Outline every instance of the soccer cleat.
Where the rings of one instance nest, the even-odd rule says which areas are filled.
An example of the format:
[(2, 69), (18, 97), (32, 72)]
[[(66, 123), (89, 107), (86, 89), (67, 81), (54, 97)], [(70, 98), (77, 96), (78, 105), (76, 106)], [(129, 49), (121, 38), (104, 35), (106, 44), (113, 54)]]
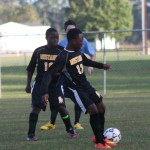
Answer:
[(95, 143), (95, 148), (98, 149), (112, 149), (110, 146), (105, 143), (104, 144), (100, 143), (96, 144)]
[(42, 130), (46, 130), (55, 129), (56, 127), (56, 126), (52, 124), (49, 122), (39, 128)]
[(76, 123), (74, 126), (74, 128), (78, 129), (81, 130), (79, 129), (84, 129), (81, 125), (80, 123)]
[(91, 139), (93, 143), (96, 143), (96, 139), (94, 135), (92, 138), (93, 139)]
[(66, 132), (69, 134), (71, 138), (72, 139), (76, 139), (77, 138), (77, 134), (75, 130), (72, 128), (71, 128)]
[(106, 144), (112, 147), (116, 146), (118, 145), (114, 142), (105, 138), (104, 141)]
[(27, 138), (27, 141), (38, 141), (38, 137), (37, 139), (34, 134), (29, 134)]
[[(118, 145), (114, 142), (105, 138), (106, 139), (103, 139), (106, 144), (112, 147), (116, 146)], [(96, 139), (94, 135), (92, 138), (92, 142), (95, 143), (96, 143)]]

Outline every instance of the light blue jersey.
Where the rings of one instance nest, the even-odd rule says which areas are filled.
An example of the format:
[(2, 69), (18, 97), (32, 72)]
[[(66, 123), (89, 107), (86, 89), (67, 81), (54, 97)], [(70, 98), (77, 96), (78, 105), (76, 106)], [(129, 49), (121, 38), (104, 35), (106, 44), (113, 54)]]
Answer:
[[(95, 51), (94, 49), (87, 40), (86, 38), (83, 38), (83, 44), (81, 48), (81, 52), (87, 54), (91, 57), (94, 55)], [(68, 42), (66, 36), (65, 38), (58, 42), (58, 45), (65, 47), (67, 46)]]

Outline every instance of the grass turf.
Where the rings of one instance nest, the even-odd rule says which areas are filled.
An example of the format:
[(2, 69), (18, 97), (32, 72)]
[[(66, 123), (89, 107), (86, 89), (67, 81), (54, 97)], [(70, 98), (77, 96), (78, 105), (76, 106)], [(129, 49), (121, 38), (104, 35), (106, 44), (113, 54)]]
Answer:
[[(150, 121), (149, 117), (150, 113), (150, 92), (149, 94), (150, 86), (150, 64), (148, 59), (142, 59), (142, 57), (139, 59), (133, 59), (113, 60), (114, 56), (110, 58), (108, 63), (112, 64), (112, 70), (107, 72), (107, 76), (106, 85), (107, 93), (105, 96), (103, 93), (103, 71), (95, 69), (93, 75), (88, 77), (89, 80), (96, 89), (101, 92), (104, 97), (104, 101), (107, 107), (106, 116), (106, 120), (105, 129), (110, 127), (114, 127), (118, 128), (121, 132), (122, 138), (118, 146), (112, 149), (121, 150), (148, 150), (150, 146), (149, 140), (150, 138)], [(44, 124), (49, 120), (49, 108), (47, 108), (46, 112), (41, 112), (39, 116), (39, 120), (37, 126), (36, 135), (40, 140), (37, 142), (30, 142), (26, 141), (27, 132), (28, 128), (28, 117), (31, 110), (31, 104), (30, 95), (25, 93), (24, 91), (26, 80), (26, 73), (25, 68), (27, 68), (23, 64), (19, 58), (17, 58), (17, 62), (20, 61), (21, 63), (15, 64), (17, 63), (13, 61), (11, 64), (8, 60), (11, 60), (7, 58), (7, 63), (8, 65), (2, 65), (2, 97), (0, 101), (0, 150), (28, 150), (32, 149), (41, 150), (47, 150), (51, 149), (58, 150), (91, 150), (95, 149), (94, 144), (90, 141), (93, 134), (89, 124), (89, 116), (82, 114), (80, 122), (81, 122), (85, 129), (78, 131), (78, 139), (74, 140), (70, 140), (68, 135), (66, 134), (64, 126), (59, 116), (58, 116), (56, 124), (56, 129), (49, 131), (40, 131), (39, 127)], [(73, 104), (68, 98), (66, 101), (70, 114), (72, 122), (74, 121), (74, 117)], [(2, 62), (5, 62), (4, 58)], [(121, 56), (120, 58), (125, 58)]]

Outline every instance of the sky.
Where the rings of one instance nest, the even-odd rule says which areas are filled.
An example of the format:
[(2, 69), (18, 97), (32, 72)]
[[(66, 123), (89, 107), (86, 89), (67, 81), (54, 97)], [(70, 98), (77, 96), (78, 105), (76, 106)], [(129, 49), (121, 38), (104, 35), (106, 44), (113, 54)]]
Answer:
[(29, 3), (33, 3), (39, 0), (28, 0)]

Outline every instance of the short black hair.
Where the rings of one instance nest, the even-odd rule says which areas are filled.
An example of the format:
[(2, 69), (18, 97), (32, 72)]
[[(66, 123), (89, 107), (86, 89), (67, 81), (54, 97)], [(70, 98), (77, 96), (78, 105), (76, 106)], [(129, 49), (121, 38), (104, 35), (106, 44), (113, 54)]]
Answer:
[(82, 34), (82, 31), (81, 30), (77, 28), (72, 28), (74, 29), (70, 29), (67, 34), (67, 38), (68, 42), (73, 39), (77, 38), (79, 34)]
[(59, 32), (54, 28), (51, 28), (47, 29), (45, 35), (46, 35), (46, 39), (52, 32)]
[(64, 24), (64, 29), (66, 30), (68, 25), (74, 25), (76, 28), (76, 23), (72, 20), (68, 19), (70, 20), (67, 20)]

